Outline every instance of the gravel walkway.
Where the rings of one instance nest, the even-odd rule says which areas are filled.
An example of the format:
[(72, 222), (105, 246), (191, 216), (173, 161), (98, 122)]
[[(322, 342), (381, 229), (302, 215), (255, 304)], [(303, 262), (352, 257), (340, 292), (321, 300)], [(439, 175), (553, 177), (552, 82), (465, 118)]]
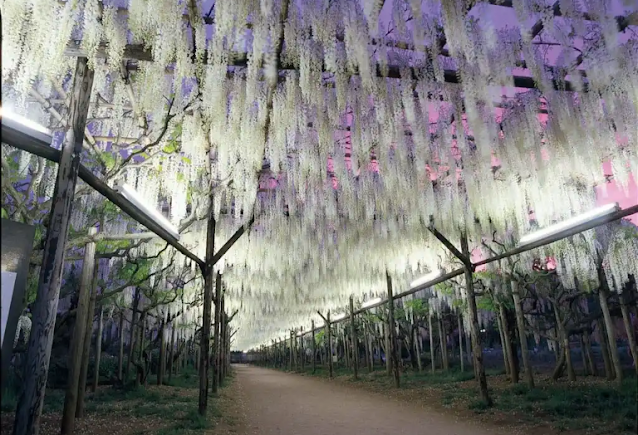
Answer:
[(502, 433), (498, 429), (488, 430), (481, 427), (475, 422), (460, 422), (449, 416), (408, 404), (395, 402), (383, 396), (336, 384), (325, 380), (250, 366), (235, 365), (236, 381), (243, 393), (246, 415), (247, 434), (274, 435), (402, 435), (492, 435)]

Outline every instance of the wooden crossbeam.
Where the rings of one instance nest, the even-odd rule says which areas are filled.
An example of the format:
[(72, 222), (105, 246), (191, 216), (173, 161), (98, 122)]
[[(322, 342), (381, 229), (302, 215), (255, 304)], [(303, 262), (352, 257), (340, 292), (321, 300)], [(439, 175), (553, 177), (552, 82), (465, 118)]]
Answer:
[[(386, 78), (418, 80), (419, 74), (427, 72), (427, 67), (415, 68), (410, 68), (410, 77), (404, 77), (401, 73), (403, 67), (396, 65), (390, 65), (386, 67), (376, 64), (376, 76)], [(124, 57), (128, 59), (143, 61), (153, 61), (151, 52), (142, 46), (143, 45), (127, 45), (124, 51)], [(538, 88), (533, 77), (514, 75), (512, 78), (512, 85), (517, 88), (532, 89)], [(86, 54), (80, 46), (79, 41), (73, 41), (68, 44), (64, 54), (71, 56), (81, 56)], [(443, 74), (445, 83), (457, 84), (461, 83), (458, 70), (446, 69)], [(248, 66), (248, 58), (246, 53), (238, 53), (234, 59), (228, 66), (240, 67), (244, 68)], [(555, 90), (562, 90), (572, 92), (577, 89), (568, 81), (561, 83), (557, 80), (553, 80), (552, 83)], [(278, 71), (292, 70), (296, 70), (295, 65), (283, 64), (279, 64)], [(101, 44), (97, 51), (98, 57), (106, 57), (106, 44)], [(583, 84), (583, 91), (587, 91), (587, 85)]]

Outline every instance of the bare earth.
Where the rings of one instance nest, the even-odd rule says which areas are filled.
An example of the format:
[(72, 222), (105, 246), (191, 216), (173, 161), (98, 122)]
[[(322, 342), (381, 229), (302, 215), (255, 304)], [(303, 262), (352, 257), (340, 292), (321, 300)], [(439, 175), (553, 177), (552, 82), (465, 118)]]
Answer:
[(243, 365), (235, 365), (237, 387), (241, 392), (246, 412), (246, 434), (275, 435), (353, 435), (357, 434), (374, 435), (481, 435), (506, 433), (499, 428), (483, 428), (476, 422), (457, 421), (452, 417), (419, 406), (396, 401), (380, 395), (341, 385), (325, 380), (284, 373), (273, 370)]

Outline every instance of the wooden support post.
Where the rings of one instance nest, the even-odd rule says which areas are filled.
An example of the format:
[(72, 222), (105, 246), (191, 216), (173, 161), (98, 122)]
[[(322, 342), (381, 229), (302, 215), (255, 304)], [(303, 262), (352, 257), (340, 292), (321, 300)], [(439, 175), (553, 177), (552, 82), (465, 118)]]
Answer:
[(332, 335), (330, 319), (330, 310), (328, 310), (326, 319), (327, 335), (327, 344), (329, 367), (329, 377), (333, 379), (333, 367), (332, 344)]
[(24, 384), (17, 405), (13, 435), (26, 435), (38, 432), (47, 380), (57, 312), (70, 217), (80, 163), (80, 157), (89, 107), (94, 74), (88, 67), (88, 58), (78, 57), (76, 64), (69, 114), (70, 118), (68, 124), (71, 128), (67, 131), (61, 153), (51, 207), (37, 294), (32, 315), (32, 325), (25, 359), (26, 363)]
[[(341, 334), (341, 340), (343, 344), (344, 361), (345, 367), (350, 367), (350, 354), (348, 342), (346, 335), (345, 327), (344, 327)], [(339, 346), (337, 344), (337, 350)]]
[(320, 313), (318, 313), (324, 321), (324, 325), (326, 332), (326, 336), (327, 355), (329, 371), (329, 377), (333, 379), (333, 367), (332, 344), (332, 335), (330, 319), (330, 310), (328, 310), (326, 318)]
[(301, 333), (302, 335), (297, 339), (299, 339), (300, 349), (301, 371), (305, 373), (305, 359), (306, 361), (304, 346), (304, 341), (303, 328), (301, 329)]
[(358, 379), (358, 358), (359, 354), (357, 334), (355, 322), (354, 307), (354, 302), (352, 294), (350, 297), (350, 319), (351, 333), (352, 355), (352, 359), (354, 379)]
[(391, 365), (396, 387), (399, 389), (400, 385), (399, 360), (398, 359), (396, 341), (397, 341), (396, 332), (394, 310), (394, 302), (392, 281), (388, 271), (386, 271), (388, 298), (388, 334), (390, 343), (389, 348), (391, 359)]
[[(96, 391), (99, 383), (99, 372), (101, 361), (102, 336), (103, 334), (103, 306), (100, 306), (98, 318), (98, 328), (96, 337), (95, 354), (95, 366), (94, 377), (91, 389), (92, 393)], [(94, 292), (97, 293), (97, 288)]]
[(312, 320), (311, 324), (312, 344), (312, 374), (314, 375), (316, 372), (316, 351), (315, 330), (315, 325), (314, 320)]
[(372, 355), (369, 335), (368, 332), (367, 328), (364, 324), (363, 328), (364, 334), (365, 350), (366, 364), (368, 373), (372, 373)]
[(175, 338), (176, 332), (174, 322), (172, 319), (171, 324), (171, 336), (169, 352), (169, 366), (168, 381), (170, 382), (172, 379), (173, 372), (175, 367), (174, 361), (175, 343)]
[(439, 335), (441, 350), (441, 358), (442, 366), (444, 371), (448, 371), (449, 367), (447, 347), (447, 331), (445, 330), (445, 326), (441, 312), (438, 316)]
[(222, 384), (222, 370), (224, 347), (225, 336), (226, 332), (225, 315), (225, 298), (222, 290), (220, 294), (220, 303), (219, 328), (218, 345), (216, 345), (216, 371), (214, 375), (217, 377), (217, 384), (219, 388)]
[(436, 368), (435, 356), (434, 351), (434, 338), (432, 318), (432, 315), (431, 308), (428, 313), (428, 321), (430, 350), (431, 366), (431, 372), (434, 373)]
[(163, 320), (160, 327), (158, 331), (160, 344), (159, 355), (159, 360), (157, 370), (157, 385), (163, 385), (165, 365), (166, 361), (166, 347), (165, 332), (166, 324)]
[[(215, 296), (214, 298), (215, 302), (214, 325), (213, 352), (213, 360), (216, 362), (219, 354), (220, 337), (221, 327), (220, 323), (221, 311), (222, 287), (222, 275), (218, 271), (215, 277)], [(214, 370), (212, 382), (212, 390), (213, 394), (216, 394), (218, 390), (218, 381), (217, 372), (218, 368), (216, 364), (213, 365)]]
[(464, 372), (464, 364), (463, 343), (463, 337), (464, 339), (463, 330), (463, 318), (461, 313), (459, 311), (458, 318), (458, 324), (459, 346), (460, 368), (461, 372)]
[(231, 336), (230, 331), (230, 320), (226, 312), (224, 312), (223, 319), (223, 324), (224, 332), (222, 340), (222, 348), (223, 350), (220, 356), (221, 363), (220, 378), (220, 386), (227, 375), (229, 363), (229, 346)]
[(211, 260), (214, 254), (214, 247), (216, 223), (212, 211), (212, 205), (214, 201), (213, 193), (209, 196), (210, 205), (209, 214), (207, 225), (206, 248), (206, 267), (203, 268), (202, 272), (204, 276), (204, 295), (203, 320), (200, 344), (199, 367), (199, 386), (198, 411), (201, 416), (205, 416), (207, 410), (208, 388), (208, 382), (210, 338), (211, 314), (213, 298), (214, 272)]
[(419, 373), (423, 371), (421, 356), (421, 338), (420, 331), (418, 323), (414, 324), (414, 316), (412, 316), (412, 322), (414, 330), (414, 352), (416, 353), (417, 361), (417, 365)]
[(511, 288), (515, 311), (516, 321), (518, 332), (521, 349), (521, 353), (525, 378), (529, 388), (534, 388), (535, 383), (534, 382), (533, 370), (531, 363), (527, 341), (525, 327), (525, 321), (522, 306), (519, 284), (515, 280), (511, 280)]
[(90, 301), (87, 319), (86, 330), (84, 337), (84, 342), (82, 354), (82, 363), (78, 387), (78, 396), (75, 415), (76, 418), (82, 418), (84, 415), (84, 400), (87, 382), (88, 374), (89, 357), (90, 351), (93, 323), (94, 311), (96, 303), (98, 276), (98, 271), (99, 263), (96, 262), (93, 272), (93, 277), (90, 290)]
[(605, 325), (605, 329), (607, 334), (607, 343), (609, 347), (609, 353), (615, 374), (615, 379), (618, 384), (622, 384), (623, 376), (622, 367), (619, 356), (617, 346), (615, 330), (614, 324), (610, 312), (607, 300), (609, 296), (609, 292), (606, 287), (606, 284), (600, 279), (601, 285), (599, 291), (599, 299)]
[(125, 311), (124, 309), (120, 312), (119, 327), (118, 331), (119, 341), (118, 364), (118, 371), (117, 375), (120, 382), (123, 382), (123, 367), (124, 345), (124, 333), (125, 315)]
[(140, 292), (139, 287), (136, 287), (135, 290), (132, 307), (132, 319), (129, 334), (129, 347), (127, 355), (126, 371), (124, 377), (127, 381), (130, 374), (130, 367), (133, 357), (134, 348), (135, 342), (135, 335), (136, 319), (139, 305), (140, 297)]
[[(488, 390), (482, 351), (481, 339), (479, 333), (479, 328), (476, 301), (473, 284), (473, 273), (471, 269), (466, 267), (464, 271), (465, 275), (467, 300), (468, 302), (468, 313), (470, 321), (470, 329), (472, 341), (474, 365), (477, 374), (481, 397), (487, 406), (492, 406), (492, 401), (489, 395)], [(463, 254), (469, 258), (470, 254), (468, 244), (467, 237), (464, 233), (461, 238), (461, 247)]]
[(294, 357), (294, 345), (293, 341), (294, 337), (294, 331), (291, 330), (290, 333), (289, 355), (289, 371), (293, 371)]
[[(75, 427), (75, 416), (77, 404), (77, 396), (81, 370), (84, 345), (84, 337), (87, 332), (87, 318), (89, 315), (89, 310), (91, 295), (91, 283), (95, 266), (95, 253), (96, 247), (95, 242), (88, 242), (85, 247), (82, 270), (78, 295), (78, 303), (76, 311), (75, 325), (72, 332), (69, 353), (67, 383), (61, 423), (61, 434), (64, 435), (72, 433)], [(97, 232), (97, 228), (89, 228), (89, 236), (94, 236)]]

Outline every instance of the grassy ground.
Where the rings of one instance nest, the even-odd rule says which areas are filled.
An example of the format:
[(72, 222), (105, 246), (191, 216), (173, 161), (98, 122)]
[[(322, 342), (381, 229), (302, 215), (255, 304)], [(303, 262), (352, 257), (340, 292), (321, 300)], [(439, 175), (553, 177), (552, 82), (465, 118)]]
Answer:
[[(337, 381), (411, 402), (452, 412), (462, 417), (474, 417), (497, 425), (525, 427), (529, 433), (539, 433), (538, 429), (560, 433), (586, 433), (600, 435), (636, 434), (637, 376), (628, 373), (621, 387), (600, 378), (583, 377), (574, 382), (563, 380), (553, 383), (547, 375), (536, 374), (536, 388), (530, 389), (523, 383), (512, 385), (502, 371), (488, 371), (488, 385), (495, 405), (488, 409), (479, 398), (478, 386), (474, 380), (472, 371), (424, 372), (410, 372), (402, 374), (400, 390), (394, 389), (394, 379), (385, 375), (385, 367), (377, 367), (373, 373), (368, 374), (366, 369), (360, 370), (360, 379), (356, 381), (352, 378), (352, 371), (344, 367), (335, 367), (334, 372)], [(328, 370), (318, 366), (314, 376), (328, 378)], [(306, 368), (304, 375), (312, 375), (312, 368)]]
[[(194, 370), (186, 369), (182, 374), (175, 376), (169, 384), (161, 386), (151, 385), (147, 387), (117, 389), (110, 387), (101, 387), (93, 394), (87, 392), (86, 405), (86, 417), (77, 421), (76, 434), (140, 435), (145, 434), (165, 435), (190, 434), (230, 434), (235, 432), (234, 427), (237, 423), (234, 415), (235, 399), (233, 392), (234, 384), (232, 374), (226, 379), (225, 384), (216, 396), (209, 395), (207, 416), (203, 417), (198, 414), (198, 376)], [(40, 435), (59, 434), (61, 412), (64, 402), (64, 392), (60, 390), (50, 390), (46, 392)], [(13, 422), (13, 412), (15, 408), (15, 396), (2, 394), (2, 433), (9, 433)]]

